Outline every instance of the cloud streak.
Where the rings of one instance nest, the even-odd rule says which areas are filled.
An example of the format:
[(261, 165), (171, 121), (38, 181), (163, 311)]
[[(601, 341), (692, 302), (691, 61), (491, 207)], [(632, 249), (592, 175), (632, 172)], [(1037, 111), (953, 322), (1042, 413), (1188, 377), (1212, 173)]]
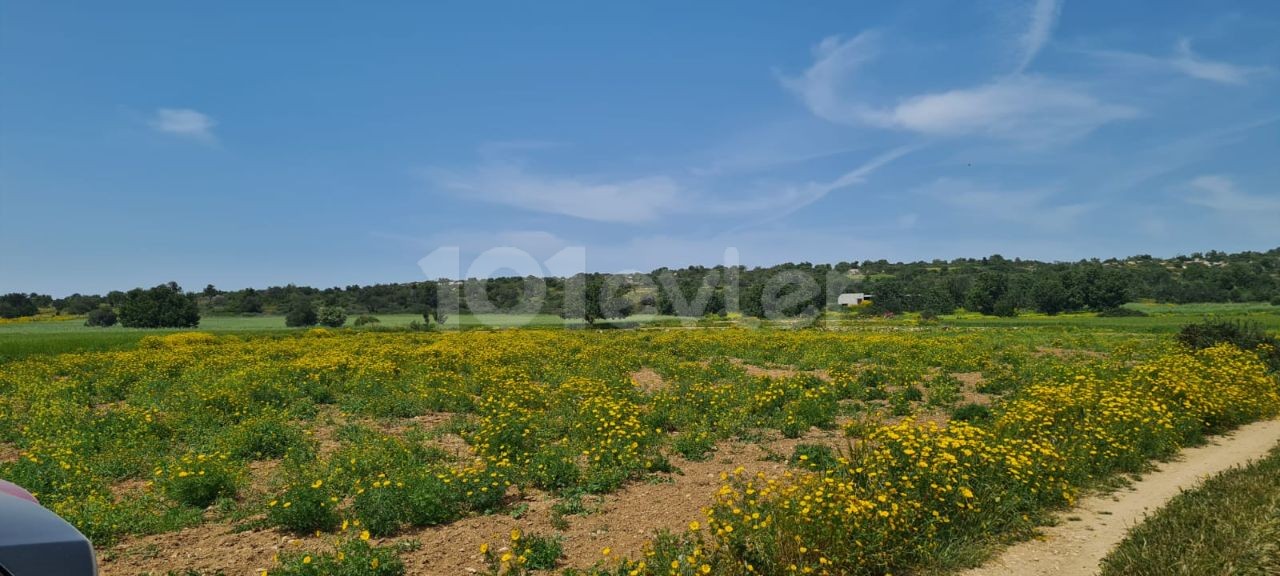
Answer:
[(1275, 226), (1280, 220), (1280, 197), (1249, 194), (1239, 190), (1231, 178), (1223, 175), (1213, 174), (1200, 176), (1191, 180), (1188, 186), (1192, 193), (1183, 199), (1189, 204), (1206, 208), (1217, 214), (1234, 230), (1244, 229), (1257, 238), (1270, 242), (1280, 240), (1280, 227)]
[(876, 57), (879, 51), (877, 34), (864, 33), (846, 41), (833, 37), (826, 38), (814, 48), (814, 63), (801, 76), (780, 78), (782, 85), (798, 97), (814, 115), (832, 122), (908, 131), (931, 136), (982, 136), (1034, 144), (1049, 144), (1082, 136), (1107, 123), (1136, 117), (1140, 113), (1132, 107), (1103, 102), (1081, 87), (1044, 77), (1017, 75), (1000, 78), (972, 87), (909, 96), (890, 106), (877, 108), (855, 97), (847, 87), (855, 83), (857, 72)]
[(461, 173), (429, 168), (424, 174), (430, 183), (464, 198), (509, 206), (539, 212), (558, 214), (593, 221), (635, 224), (654, 220), (674, 207), (681, 192), (680, 186), (670, 177), (654, 176), (631, 179), (613, 179), (584, 176), (558, 176), (533, 173), (517, 162), (492, 160), (469, 172)]
[(1061, 11), (1061, 3), (1057, 0), (1036, 0), (1033, 6), (1029, 25), (1026, 31), (1020, 38), (1022, 56), (1016, 70), (1019, 74), (1028, 67), (1051, 37), (1053, 28)]
[(1111, 50), (1084, 50), (1083, 53), (1127, 69), (1180, 74), (1191, 78), (1225, 85), (1242, 86), (1248, 84), (1252, 77), (1270, 72), (1271, 68), (1246, 66), (1206, 58), (1198, 54), (1193, 50), (1189, 39), (1183, 38), (1176, 44), (1172, 55), (1167, 57), (1158, 57), (1141, 53)]
[(212, 142), (216, 140), (213, 130), (217, 123), (209, 116), (196, 110), (188, 109), (160, 108), (155, 111), (148, 123), (152, 129), (164, 133), (201, 141)]

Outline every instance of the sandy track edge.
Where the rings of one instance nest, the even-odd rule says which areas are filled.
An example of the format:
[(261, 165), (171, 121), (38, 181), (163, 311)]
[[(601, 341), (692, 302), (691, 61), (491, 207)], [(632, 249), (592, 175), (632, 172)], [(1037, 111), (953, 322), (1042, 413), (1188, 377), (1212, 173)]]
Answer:
[(1157, 470), (1147, 474), (1130, 488), (1111, 494), (1090, 496), (1080, 500), (1075, 507), (1059, 514), (1059, 525), (1043, 529), (1041, 538), (1013, 545), (982, 566), (962, 572), (961, 576), (1091, 576), (1098, 573), (1101, 560), (1124, 538), (1129, 530), (1182, 491), (1196, 486), (1207, 477), (1264, 456), (1280, 442), (1280, 420), (1269, 420), (1246, 425), (1228, 434), (1211, 438), (1207, 444), (1182, 450), (1175, 460), (1159, 465)]

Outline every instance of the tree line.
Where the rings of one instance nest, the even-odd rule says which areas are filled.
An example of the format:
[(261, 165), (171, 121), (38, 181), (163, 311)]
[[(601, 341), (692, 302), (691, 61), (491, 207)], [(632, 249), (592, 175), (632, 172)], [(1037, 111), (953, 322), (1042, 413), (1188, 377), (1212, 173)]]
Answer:
[(105, 323), (114, 314), (122, 325), (195, 327), (201, 315), (293, 315), (292, 325), (320, 324), (320, 311), (331, 326), (350, 313), (364, 315), (400, 313), (424, 314), (424, 321), (443, 321), (451, 313), (540, 313), (594, 320), (640, 313), (686, 316), (741, 314), (756, 317), (813, 315), (836, 308), (839, 293), (860, 292), (871, 295), (870, 313), (920, 312), (927, 315), (946, 314), (963, 309), (990, 315), (1013, 315), (1025, 310), (1053, 314), (1086, 310), (1106, 312), (1138, 299), (1177, 303), (1270, 301), (1280, 306), (1280, 250), (1227, 254), (1215, 251), (1161, 259), (1146, 255), (1120, 259), (1050, 262), (992, 257), (895, 263), (884, 260), (827, 264), (791, 263), (768, 267), (700, 266), (621, 275), (582, 274), (569, 278), (508, 277), (459, 281), (430, 281), (320, 288), (293, 285), (225, 291), (209, 285), (199, 292), (186, 292), (173, 283), (145, 289), (55, 298), (47, 295), (14, 293), (0, 296), (0, 318), (32, 316), (45, 308), (57, 314), (93, 315)]

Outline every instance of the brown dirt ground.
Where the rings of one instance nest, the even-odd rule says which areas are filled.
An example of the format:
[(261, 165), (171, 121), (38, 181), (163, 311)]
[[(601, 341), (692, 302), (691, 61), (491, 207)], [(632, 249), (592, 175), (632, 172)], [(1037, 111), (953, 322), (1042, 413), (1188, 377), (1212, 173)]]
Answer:
[[(533, 491), (518, 495), (515, 504), (528, 506), (519, 520), (506, 513), (471, 517), (444, 526), (414, 529), (388, 541), (419, 541), (417, 549), (402, 554), (409, 574), (464, 574), (485, 569), (477, 549), (486, 541), (498, 551), (506, 543), (512, 528), (528, 533), (559, 534), (564, 538), (565, 566), (586, 567), (603, 558), (601, 550), (610, 546), (614, 556), (637, 556), (656, 530), (684, 531), (692, 520), (704, 520), (703, 509), (711, 505), (722, 473), (742, 467), (746, 473), (781, 473), (787, 465), (777, 457), (788, 458), (797, 443), (812, 442), (841, 446), (846, 441), (837, 431), (812, 430), (800, 439), (770, 438), (760, 444), (733, 441), (722, 443), (707, 461), (672, 460), (681, 473), (655, 475), (652, 480), (635, 482), (614, 493), (602, 496), (597, 503), (589, 495), (583, 501), (599, 510), (583, 516), (567, 516), (568, 529), (558, 533), (551, 525), (551, 509), (556, 500), (551, 495)], [(260, 570), (269, 569), (277, 552), (294, 549), (323, 549), (333, 537), (296, 537), (271, 528), (236, 533), (230, 523), (215, 522), (170, 533), (126, 539), (105, 553), (101, 562), (103, 576), (119, 576), (189, 570), (226, 570), (227, 576), (258, 575)]]
[(831, 376), (824, 370), (801, 370), (793, 366), (779, 365), (764, 367), (750, 364), (741, 359), (733, 358), (729, 362), (741, 367), (746, 371), (748, 375), (755, 377), (783, 378), (790, 377), (802, 374), (808, 374), (813, 375), (823, 380), (829, 380)]
[(22, 452), (13, 444), (6, 442), (0, 442), (0, 463), (5, 463), (14, 462), (21, 458)]
[(960, 403), (974, 403), (984, 405), (990, 405), (993, 400), (991, 396), (977, 391), (977, 388), (983, 380), (983, 375), (979, 372), (971, 372), (967, 373), (953, 373), (952, 376), (956, 378), (962, 383)]
[(667, 387), (663, 377), (651, 368), (646, 367), (630, 374), (632, 380), (636, 387), (647, 393), (655, 393)]
[[(498, 552), (508, 541), (511, 530), (563, 537), (565, 557), (560, 567), (585, 567), (603, 559), (602, 548), (611, 547), (613, 557), (638, 556), (655, 531), (685, 531), (690, 522), (704, 520), (704, 509), (712, 504), (722, 474), (740, 467), (747, 473), (780, 474), (798, 443), (817, 443), (844, 450), (850, 442), (839, 430), (813, 429), (798, 439), (783, 438), (774, 431), (764, 431), (760, 442), (729, 441), (720, 443), (709, 459), (699, 462), (671, 457), (680, 473), (660, 474), (624, 486), (621, 490), (598, 498), (584, 496), (584, 503), (596, 511), (585, 515), (565, 517), (569, 528), (559, 532), (550, 523), (555, 497), (534, 490), (514, 495), (510, 509), (527, 507), (517, 520), (509, 513), (470, 517), (443, 526), (413, 529), (379, 543), (416, 541), (418, 545), (401, 554), (408, 574), (468, 574), (485, 570), (479, 547), (487, 542)], [(286, 550), (322, 549), (333, 544), (333, 535), (296, 537), (273, 528), (237, 532), (230, 522), (216, 521), (166, 534), (127, 538), (107, 551), (100, 551), (103, 576), (130, 576), (190, 570), (205, 571), (224, 570), (227, 576), (256, 576), (271, 568), (275, 555)], [(342, 414), (333, 407), (326, 407), (309, 428), (322, 453), (330, 453), (340, 446), (334, 433), (344, 423), (359, 422), (396, 435), (414, 426), (433, 427), (447, 422), (452, 414), (431, 414), (390, 424), (372, 422)], [(266, 461), (250, 465), (250, 492), (265, 492), (279, 462)], [(774, 377), (790, 376), (805, 372), (785, 367), (762, 368), (741, 363), (750, 374)], [(663, 387), (661, 376), (647, 368), (632, 375), (641, 388)], [(445, 434), (434, 441), (467, 455), (471, 450), (457, 435)], [(812, 371), (816, 376), (827, 377), (820, 371)]]

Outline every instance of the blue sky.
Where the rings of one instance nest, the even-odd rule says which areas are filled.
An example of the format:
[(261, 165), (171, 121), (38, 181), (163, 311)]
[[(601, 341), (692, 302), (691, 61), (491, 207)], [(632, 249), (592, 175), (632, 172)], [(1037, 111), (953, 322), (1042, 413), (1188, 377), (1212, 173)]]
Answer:
[(489, 247), (514, 246), (544, 260), (565, 247), (585, 246), (588, 268), (604, 271), (718, 263), (729, 246), (750, 266), (789, 261), (906, 260), (988, 255), (1054, 259), (1272, 248), (1280, 244), (1280, 4), (1273, 2), (1076, 2), (1070, 1), (601, 3), (49, 2), (2, 0), (0, 12), (0, 291), (97, 292), (175, 280), (192, 289), (296, 283), (323, 286), (421, 279), (419, 260), (441, 246), (459, 246), (464, 262)]

